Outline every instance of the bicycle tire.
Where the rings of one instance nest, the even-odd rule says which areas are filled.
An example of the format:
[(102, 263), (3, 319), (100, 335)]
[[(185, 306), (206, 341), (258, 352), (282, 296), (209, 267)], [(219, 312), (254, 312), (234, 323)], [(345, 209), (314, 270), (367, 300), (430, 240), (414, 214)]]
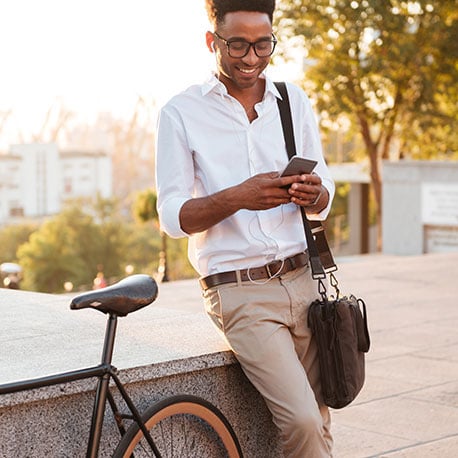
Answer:
[[(239, 442), (232, 427), (221, 411), (209, 402), (196, 396), (188, 395), (176, 395), (159, 401), (148, 408), (142, 415), (143, 422), (151, 434), (156, 445), (163, 458), (201, 458), (205, 457), (220, 458), (243, 458)], [(113, 458), (150, 457), (155, 456), (137, 424), (133, 422), (122, 438), (113, 454)]]

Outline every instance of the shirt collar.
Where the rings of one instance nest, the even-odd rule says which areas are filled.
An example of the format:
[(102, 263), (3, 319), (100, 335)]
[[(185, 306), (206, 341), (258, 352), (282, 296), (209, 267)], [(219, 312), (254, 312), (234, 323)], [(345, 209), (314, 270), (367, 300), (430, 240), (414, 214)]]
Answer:
[(273, 96), (277, 98), (282, 99), (282, 97), (274, 83), (271, 79), (266, 76), (266, 94), (269, 93), (273, 94)]
[(221, 95), (226, 95), (227, 93), (227, 89), (223, 83), (218, 79), (215, 73), (212, 73), (210, 77), (204, 83), (201, 88), (202, 92), (203, 97), (204, 96), (211, 92), (214, 92)]
[[(211, 92), (215, 92), (215, 93), (223, 96), (228, 94), (227, 89), (225, 85), (218, 79), (215, 73), (212, 73), (206, 82), (202, 86), (202, 95), (204, 96)], [(282, 99), (282, 98), (275, 85), (271, 79), (267, 75), (263, 74), (266, 81), (266, 86), (265, 91), (264, 98), (266, 98), (268, 94), (272, 94), (276, 98)]]

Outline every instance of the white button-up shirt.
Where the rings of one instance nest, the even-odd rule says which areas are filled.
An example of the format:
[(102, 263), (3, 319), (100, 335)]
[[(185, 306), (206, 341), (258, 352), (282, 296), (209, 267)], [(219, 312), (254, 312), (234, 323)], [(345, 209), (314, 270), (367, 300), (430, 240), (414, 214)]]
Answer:
[[(263, 99), (255, 108), (259, 116), (250, 123), (243, 107), (237, 100), (228, 94), (225, 86), (214, 76), (203, 85), (193, 86), (170, 100), (162, 109), (159, 117), (156, 154), (156, 180), (158, 199), (158, 211), (162, 229), (173, 238), (188, 236), (180, 227), (179, 215), (182, 205), (191, 198), (207, 196), (240, 183), (256, 174), (284, 170), (288, 160), (276, 98), (281, 97), (272, 81), (266, 77), (266, 87)], [(298, 207), (293, 202), (272, 209), (259, 211), (241, 210), (205, 231), (190, 236), (188, 248), (190, 261), (200, 275), (260, 266), (272, 261), (286, 258), (304, 250), (306, 246), (303, 224)], [(318, 128), (310, 102), (304, 92), (293, 84), (287, 84), (293, 119), (297, 155), (319, 161), (314, 171), (320, 176), (330, 196), (329, 205), (316, 218), (324, 219), (328, 213), (334, 193), (334, 184), (324, 160)]]

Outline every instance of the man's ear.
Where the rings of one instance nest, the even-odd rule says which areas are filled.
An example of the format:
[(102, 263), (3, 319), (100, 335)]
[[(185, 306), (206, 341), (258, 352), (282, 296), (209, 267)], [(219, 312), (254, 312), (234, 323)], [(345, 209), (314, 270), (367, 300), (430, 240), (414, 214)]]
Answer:
[(215, 48), (214, 37), (213, 33), (209, 31), (207, 31), (206, 34), (206, 43), (208, 48), (210, 52), (214, 53), (215, 52)]

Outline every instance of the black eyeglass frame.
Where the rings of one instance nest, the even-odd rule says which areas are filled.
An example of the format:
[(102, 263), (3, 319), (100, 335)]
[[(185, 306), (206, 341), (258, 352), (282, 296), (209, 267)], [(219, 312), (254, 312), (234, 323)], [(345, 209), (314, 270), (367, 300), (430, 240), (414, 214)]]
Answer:
[[(268, 40), (266, 39), (262, 39), (255, 42), (250, 42), (246, 40), (240, 39), (233, 39), (227, 40), (221, 36), (215, 31), (213, 33), (215, 37), (224, 42), (227, 48), (228, 55), (233, 58), (242, 58), (246, 56), (252, 47), (257, 57), (261, 58), (270, 57), (274, 53), (277, 42), (278, 42), (274, 34), (272, 32), (272, 39)], [(235, 56), (231, 55), (231, 49), (230, 45), (236, 42), (242, 42), (247, 44), (248, 46), (245, 53), (239, 56)], [(259, 43), (265, 43), (269, 41), (272, 45), (272, 49), (269, 54), (260, 56), (255, 46)]]

